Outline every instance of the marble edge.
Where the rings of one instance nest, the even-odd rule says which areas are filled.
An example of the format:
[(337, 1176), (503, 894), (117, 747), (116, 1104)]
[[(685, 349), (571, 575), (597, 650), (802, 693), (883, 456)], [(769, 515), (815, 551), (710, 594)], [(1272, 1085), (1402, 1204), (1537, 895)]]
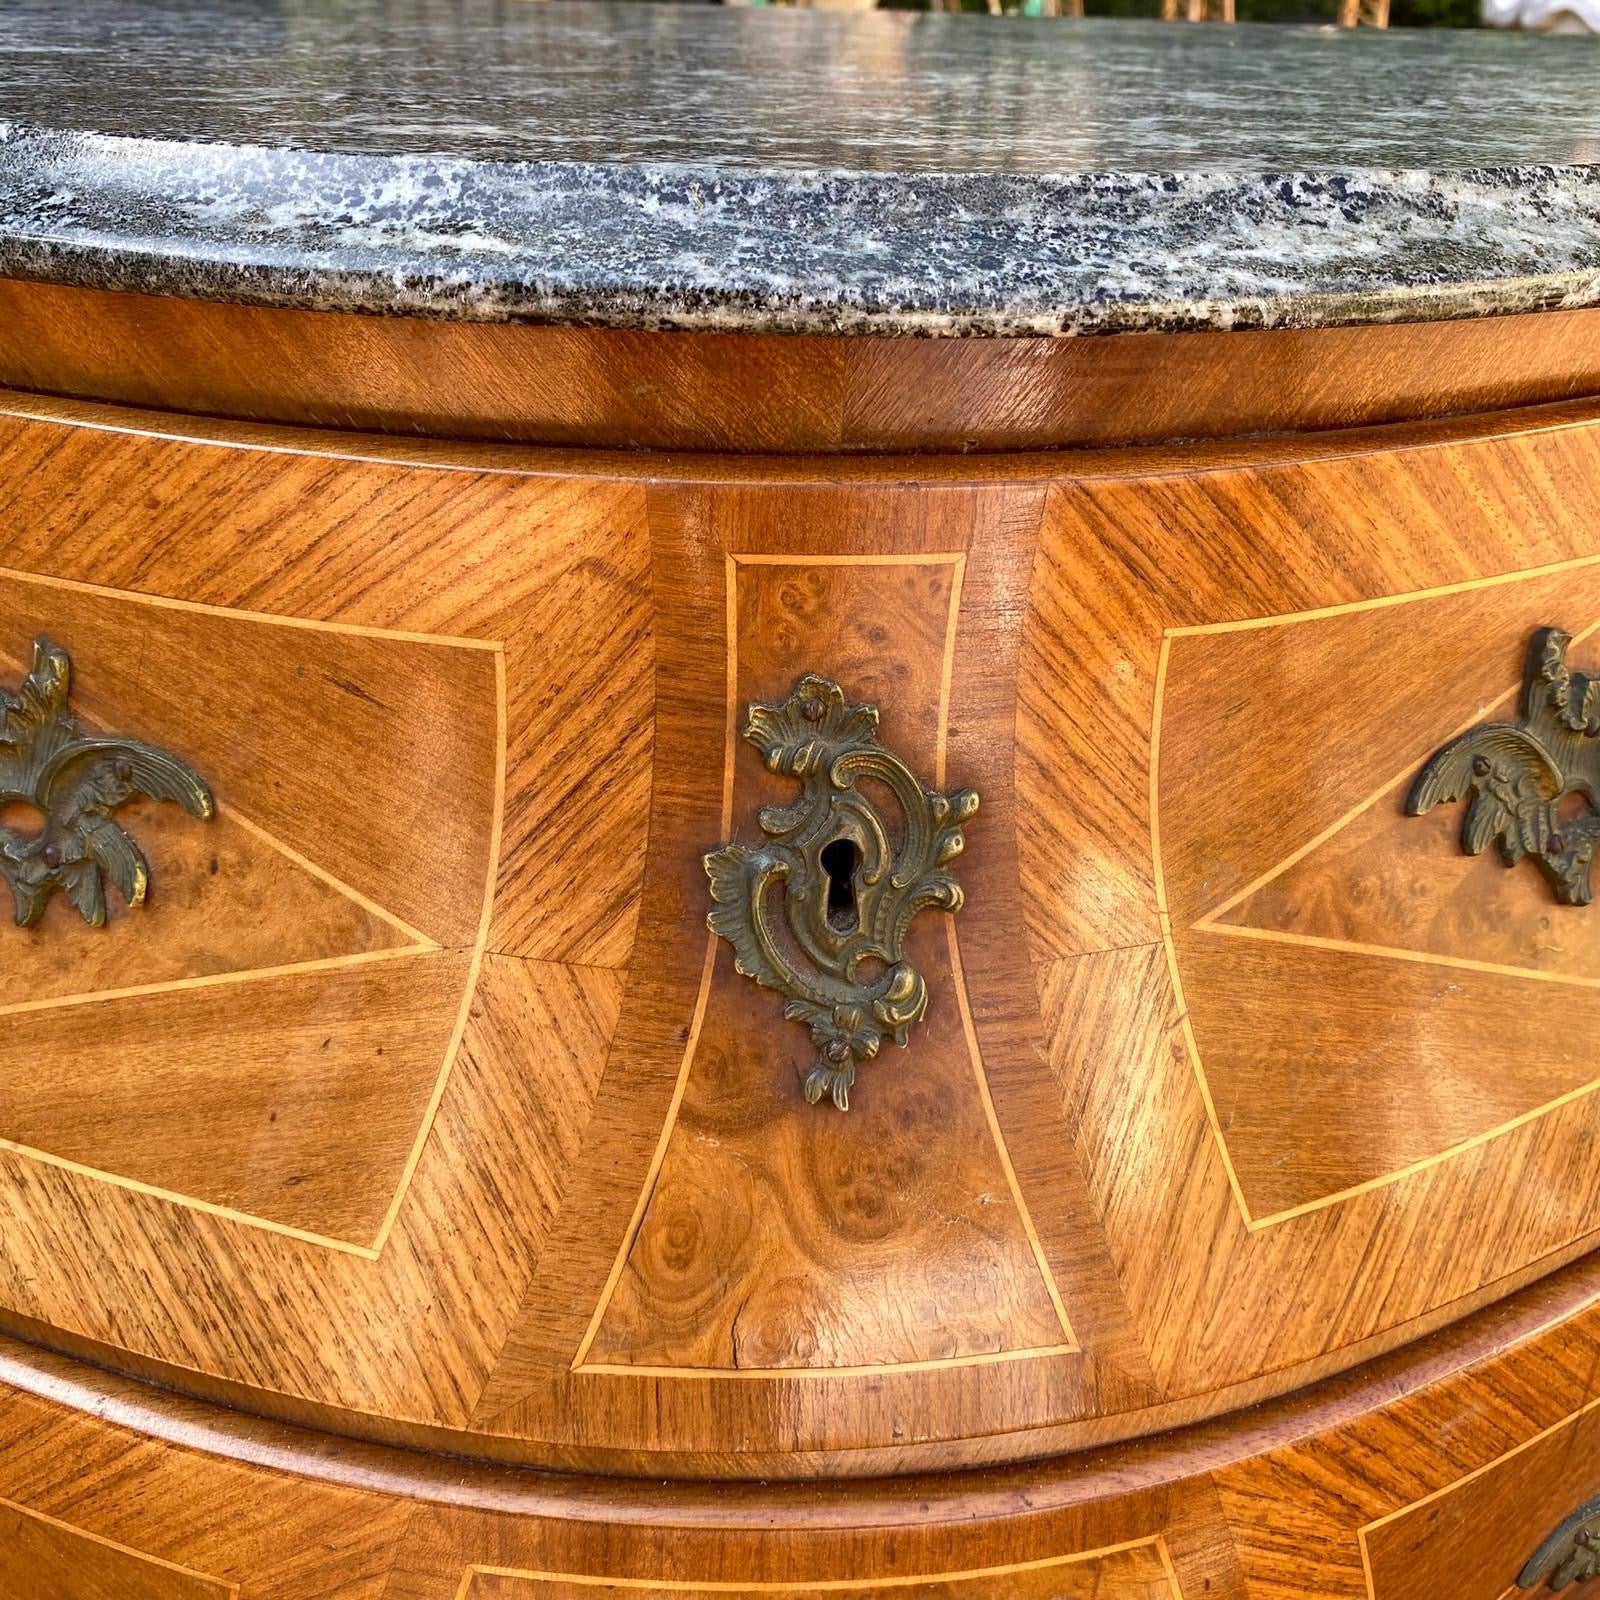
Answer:
[(446, 156), (354, 156), (283, 147), (140, 139), (0, 122), (0, 277), (237, 304), (482, 322), (518, 322), (634, 330), (1010, 337), (1338, 326), (1459, 318), (1600, 305), (1600, 167), (1553, 164), (1462, 169), (1018, 174), (711, 169), (680, 165), (473, 161)]

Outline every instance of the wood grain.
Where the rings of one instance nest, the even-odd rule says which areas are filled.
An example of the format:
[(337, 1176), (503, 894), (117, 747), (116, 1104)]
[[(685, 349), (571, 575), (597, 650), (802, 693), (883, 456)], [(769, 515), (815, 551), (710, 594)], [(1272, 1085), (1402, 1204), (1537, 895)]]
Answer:
[[(6, 954), (8, 994), (0, 1004), (0, 1014), (65, 1001), (332, 962), (432, 945), (286, 850), (271, 835), (224, 810), (204, 826), (167, 804), (139, 801), (118, 813), (152, 864), (153, 878), (143, 906), (134, 913), (112, 892), (105, 929), (90, 928), (61, 897), (52, 900), (38, 928), (8, 938)], [(277, 912), (269, 921), (258, 915), (263, 904)]]
[[(788, 492), (736, 486), (652, 494), (659, 664), (652, 848), (633, 977), (612, 1057), (628, 1078), (610, 1078), (612, 1126), (596, 1120), (582, 1178), (479, 1406), (475, 1424), (496, 1440), (525, 1438), (557, 1417), (592, 1451), (687, 1428), (707, 1451), (722, 1434), (778, 1428), (806, 1450), (841, 1424), (843, 1397), (866, 1408), (853, 1440), (864, 1447), (883, 1426), (916, 1435), (925, 1424), (904, 1419), (913, 1396), (937, 1383), (955, 1405), (1026, 1406), (1041, 1392), (1143, 1395), (1143, 1360), (1117, 1313), (1106, 1262), (1070, 1173), (1049, 1153), (1056, 1192), (1031, 1241), (1007, 1216), (1007, 1179), (994, 1133), (977, 1120), (971, 1043), (952, 1030), (945, 1072), (918, 1077), (915, 1048), (874, 1065), (889, 1126), (922, 1127), (936, 1091), (967, 1137), (956, 1171), (948, 1158), (897, 1166), (852, 1124), (803, 1137), (796, 1075), (781, 1065), (788, 1029), (740, 979), (731, 1002), (747, 1018), (744, 1052), (722, 1048), (714, 967), (708, 1006), (699, 1007), (706, 962), (704, 848), (727, 835), (726, 804), (745, 811), (779, 791), (747, 761), (724, 791), (735, 707), (781, 689), (819, 648), (863, 663), (862, 694), (879, 694), (907, 750), (938, 773), (938, 662), (945, 648), (955, 555), (990, 544), (963, 579), (954, 658), (981, 657), (985, 666), (952, 691), (950, 763), (959, 719), (969, 777), (1000, 803), (999, 840), (1004, 841), (1016, 583), (1040, 506), (1037, 495), (969, 491)], [(1006, 988), (991, 988), (974, 1014), (978, 1058), (1009, 1067), (1030, 1052), (1037, 1014), (1025, 970), (1013, 966)], [(883, 1243), (911, 1238), (959, 1194), (996, 1218), (940, 1239), (939, 1277), (905, 1276)], [(752, 1207), (766, 1186), (761, 1233), (697, 1229), (692, 1194), (713, 1195), (736, 1218), (742, 1184)], [(1008, 1285), (999, 1307), (989, 1236), (1059, 1292), (1063, 1312)], [(876, 681), (866, 663), (886, 638), (905, 644), (904, 681)], [(754, 655), (729, 658), (713, 618), (753, 628)], [(1082, 1296), (1096, 1348), (1078, 1356), (1062, 1333)], [(1028, 1103), (1020, 1081), (1008, 1101), (994, 1095), (1001, 1141)], [(697, 1060), (710, 1092), (732, 1103), (725, 1115), (694, 1097)], [(780, 1203), (791, 1219), (788, 1251), (771, 1250)], [(956, 1022), (948, 994), (929, 1048)], [(761, 1352), (752, 1371), (730, 1328)], [(858, 1237), (874, 1215), (891, 1235)], [(1012, 1351), (1033, 1355), (1027, 1362), (988, 1362)]]
[[(492, 649), (384, 637), (360, 631), (300, 627), (188, 605), (155, 605), (123, 593), (15, 575), (0, 576), (0, 635), (13, 659), (40, 633), (56, 638), (73, 658), (73, 704), (90, 726), (129, 734), (185, 755), (227, 805), (310, 862), (438, 945), (470, 945), (477, 929), (488, 857), (497, 755), (496, 655)], [(425, 830), (446, 871), (415, 860), (417, 835)]]
[(29, 1596), (31, 1600), (229, 1600), (238, 1593), (238, 1587), (93, 1537), (70, 1525), (6, 1501), (0, 1501), (0, 1585), (6, 1593)]
[[(1441, 1588), (1489, 1600), (1576, 1497), (1590, 1493), (1600, 1279), (1587, 1261), (1445, 1332), (1328, 1384), (1239, 1417), (1079, 1458), (988, 1472), (856, 1483), (845, 1497), (797, 1484), (662, 1484), (513, 1472), (270, 1426), (0, 1340), (0, 1495), (16, 1523), (58, 1527), (74, 1558), (63, 1599), (203, 1600), (218, 1587), (245, 1600), (327, 1600), (346, 1594), (408, 1600), (612, 1593), (670, 1596), (825, 1594), (1040, 1600), (1043, 1595), (1148, 1600), (1203, 1594), (1232, 1600), (1333, 1595), (1378, 1600), (1432, 1600)], [(162, 1587), (96, 1588), (132, 1572), (172, 1574)]]
[[(1431, 818), (1402, 839), (1394, 786), (1442, 740), (1511, 691), (1530, 625), (1599, 621), (1600, 430), (1586, 410), (1158, 452), (863, 464), (615, 458), (188, 425), (15, 401), (0, 422), (12, 651), (43, 626), (81, 637), (85, 713), (202, 757), (224, 777), (221, 840), (271, 905), (228, 941), (179, 914), (206, 901), (192, 830), (150, 820), (168, 907), (116, 920), (84, 1001), (39, 957), (0, 1072), (0, 1316), (30, 1336), (252, 1410), (411, 1445), (557, 1468), (677, 1475), (863, 1475), (990, 1464), (1174, 1428), (1339, 1373), (1512, 1294), (1590, 1247), (1597, 1180), (1581, 1016), (1594, 993), (1581, 937), (1551, 943), (1535, 885), (1488, 884)], [(885, 708), (884, 736), (935, 784), (971, 784), (984, 798), (958, 870), (969, 895), (952, 943), (917, 927), (934, 1003), (918, 1038), (868, 1068), (850, 1117), (818, 1125), (794, 1084), (799, 1036), (708, 942), (703, 851), (749, 829), (771, 786), (734, 734), (746, 701), (779, 696), (802, 665), (835, 671)], [(126, 1060), (100, 1091), (101, 1021), (116, 1017)], [(141, 926), (161, 940), (151, 958), (119, 954)], [(350, 966), (282, 975), (311, 951)], [(406, 927), (439, 952), (394, 955)]]
[(1354, 328), (991, 340), (652, 333), (450, 322), (236, 306), (0, 280), (0, 381), (14, 388), (224, 417), (403, 434), (632, 449), (785, 452), (999, 451), (1127, 444), (1359, 426), (1545, 403), (1600, 392), (1600, 312), (1589, 310)]
[[(473, 471), (448, 458), (429, 471), (366, 461), (362, 452), (320, 456), (288, 441), (267, 450), (8, 420), (0, 426), (0, 513), (10, 570), (94, 586), (90, 593), (26, 582), (13, 592), (34, 597), (18, 628), (38, 626), (45, 588), (53, 615), (125, 617), (174, 632), (175, 671), (207, 670), (202, 642), (250, 652), (276, 619), (324, 626), (282, 628), (282, 670), (301, 673), (303, 658), (339, 657), (329, 675), (296, 677), (301, 697), (262, 707), (239, 704), (251, 680), (218, 689), (230, 717), (206, 717), (183, 676), (142, 683), (138, 713), (148, 739), (165, 730), (195, 757), (212, 756), (219, 791), (260, 771), (233, 733), (258, 710), (291, 727), (283, 757), (309, 747), (325, 806), (309, 828), (294, 766), (275, 805), (300, 817), (309, 855), (341, 836), (350, 774), (369, 771), (386, 785), (371, 822), (411, 862), (417, 828), (448, 847), (441, 858), (459, 868), (484, 857), (488, 819), (478, 812), (476, 842), (466, 843), (471, 799), (483, 800), (492, 775), (493, 679), (486, 645), (500, 645), (515, 714), (508, 707), (506, 800), (501, 859), (515, 882), (495, 900), (504, 952), (614, 966), (626, 957), (644, 845), (634, 761), (648, 761), (649, 653), (639, 634), (643, 494), (630, 484), (532, 478), (524, 471)], [(471, 942), (482, 901), (481, 876), (466, 890), (443, 889), (456, 875), (397, 870), (374, 858), (375, 887), (429, 900), (450, 893), (448, 941)], [(469, 690), (474, 714), (445, 720), (418, 698), (394, 693), (428, 662), (443, 660)], [(473, 757), (452, 790), (440, 770), (436, 794), (421, 795), (410, 772), (425, 750)], [(85, 657), (79, 676), (86, 709), (128, 674), (120, 655), (101, 673)], [(167, 597), (250, 615), (243, 619), (155, 607), (128, 613), (126, 594)], [(364, 723), (373, 739), (368, 758), (323, 742)], [(599, 727), (631, 753), (603, 783), (598, 778), (609, 747)], [(592, 844), (578, 879), (563, 844), (575, 836)], [(397, 720), (332, 679), (349, 680), (378, 701), (393, 695)], [(344, 658), (352, 653), (372, 675), (350, 679)], [(572, 606), (573, 585), (586, 585), (592, 605)], [(185, 720), (162, 696), (194, 706)], [(524, 553), (548, 545), (549, 564)]]
[[(1600, 1288), (1593, 913), (1554, 904), (1537, 873), (1460, 853), (1455, 811), (1404, 816), (1408, 777), (1452, 733), (1511, 704), (1533, 627), (1568, 628), (1577, 668), (1600, 667), (1600, 409), (1600, 311), (1365, 329), (997, 342), (667, 336), (277, 312), (0, 282), (0, 382), (99, 403), (0, 395), (0, 684), (16, 684), (35, 633), (68, 646), (84, 720), (180, 751), (211, 779), (222, 809), (208, 825), (153, 803), (124, 813), (153, 862), (151, 902), (90, 931), (57, 904), (36, 931), (0, 930), (0, 1297), (0, 1352), (0, 1594), (33, 1600), (567, 1600), (830, 1595), (852, 1600), (1502, 1600), (1534, 1545), (1599, 1484)], [(802, 1101), (807, 1039), (708, 933), (704, 855), (791, 793), (737, 736), (749, 701), (778, 699), (808, 669), (881, 706), (883, 738), (931, 788), (976, 787), (959, 919), (924, 914), (909, 935), (931, 1002), (910, 1043), (865, 1067), (847, 1116)]]
[(197, 1200), (238, 1217), (258, 1218), (301, 1233), (371, 1249), (400, 1188), (449, 1050), (471, 963), (467, 953), (425, 951), (387, 960), (34, 1009), (5, 1016), (0, 1043), (0, 1127), (19, 1164), (34, 1156), (140, 1188)]
[[(728, 1369), (878, 1367), (1074, 1345), (986, 1117), (983, 1067), (966, 1035), (948, 931), (925, 919), (912, 929), (908, 952), (933, 991), (928, 1015), (904, 1055), (891, 1048), (863, 1069), (852, 1115), (822, 1118), (795, 1092), (815, 1053), (803, 1028), (781, 1026), (781, 1004), (733, 971), (728, 950), (718, 949), (699, 1038), (643, 1218), (581, 1364)], [(945, 700), (965, 559), (937, 553), (926, 562), (808, 566), (804, 559), (732, 561), (734, 632), (729, 641), (736, 707), (782, 699), (806, 671), (823, 670), (856, 698), (883, 707), (881, 740), (932, 785), (940, 782), (949, 709)], [(732, 817), (751, 818), (762, 805), (790, 803), (791, 785), (767, 773), (755, 751), (742, 741), (724, 755), (732, 765)]]
[[(1173, 1600), (1179, 1593), (1164, 1547), (1153, 1541), (1098, 1555), (1092, 1553), (1023, 1566), (991, 1568), (949, 1577), (936, 1575), (878, 1582), (842, 1580), (785, 1584), (720, 1584), (715, 1592), (737, 1600), (796, 1593), (837, 1595), (842, 1600), (875, 1600), (879, 1596), (914, 1596), (918, 1600), (963, 1600), (995, 1594), (1001, 1586), (1013, 1600)], [(704, 1585), (689, 1583), (656, 1584), (644, 1579), (621, 1584), (610, 1578), (509, 1572), (475, 1569), (461, 1591), (462, 1600), (588, 1600), (597, 1590), (628, 1594), (640, 1600), (681, 1600), (685, 1594), (706, 1595)]]

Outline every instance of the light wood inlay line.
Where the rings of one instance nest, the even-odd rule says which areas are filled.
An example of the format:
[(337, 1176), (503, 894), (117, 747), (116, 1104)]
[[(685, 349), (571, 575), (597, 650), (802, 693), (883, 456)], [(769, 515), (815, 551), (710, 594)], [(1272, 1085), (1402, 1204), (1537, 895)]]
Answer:
[(996, 1579), (1103, 1559), (1137, 1549), (1151, 1549), (1163, 1566), (1174, 1600), (1184, 1600), (1164, 1537), (1158, 1534), (1085, 1551), (987, 1567), (931, 1573), (899, 1574), (880, 1578), (773, 1581), (710, 1580), (706, 1581), (667, 1580), (535, 1570), (475, 1564), (466, 1569), (455, 1600), (469, 1600), (472, 1583), (480, 1576), (629, 1590), (661, 1590), (697, 1594), (816, 1594), (865, 1589), (897, 1590), (914, 1586)]
[(378, 1256), (378, 1248), (354, 1243), (289, 1225), (99, 1169), (0, 1137), (0, 1150), (36, 1161), (63, 1171), (230, 1222), (258, 1229), (343, 1254), (373, 1260)]
[(406, 936), (417, 946), (430, 949), (440, 948), (437, 942), (383, 906), (308, 858), (255, 821), (231, 806), (217, 802), (217, 813), (226, 816), (304, 870)]
[(1482, 590), (1581, 569), (1600, 563), (1600, 555), (1587, 555), (1545, 565), (1460, 581), (1455, 583), (1294, 612), (1215, 623), (1175, 626), (1164, 630), (1168, 638), (1241, 632), (1383, 609), (1416, 601)]
[(57, 590), (120, 600), (162, 609), (267, 624), (287, 628), (424, 645), (498, 652), (504, 649), (499, 641), (389, 629), (349, 623), (327, 621), (184, 600), (0, 567), (0, 578)]
[(998, 1119), (990, 1091), (973, 1020), (954, 918), (946, 917), (945, 926), (958, 1007), (974, 1077), (989, 1129), (1026, 1237), (1065, 1339), (1065, 1344), (1031, 1352), (1038, 1354), (1070, 1354), (1081, 1350), (1021, 1189)]
[(953, 567), (947, 629), (943, 647), (935, 760), (934, 786), (941, 791), (945, 788), (950, 704), (956, 655), (956, 639), (967, 556), (963, 553), (956, 558)]
[(728, 555), (724, 564), (725, 602), (726, 715), (724, 736), (722, 804), (718, 838), (724, 840), (731, 837), (736, 754), (740, 731), (740, 713), (737, 677), (738, 663), (736, 644), (738, 632), (737, 557)]
[(663, 1377), (706, 1380), (768, 1380), (865, 1377), (988, 1366), (1082, 1354), (1077, 1342), (1054, 1345), (915, 1360), (821, 1367), (691, 1367), (640, 1363), (592, 1362), (572, 1369), (587, 1374), (659, 1378)]
[(374, 1255), (381, 1254), (396, 1222), (430, 1134), (463, 1043), (489, 940), (502, 847), (508, 751), (508, 706), (506, 658), (503, 651), (495, 651), (495, 767), (489, 844), (481, 912), (472, 956), (455, 1024), (436, 1083), (394, 1194), (374, 1242)]
[[(201, 1585), (227, 1600), (235, 1600), (241, 1591), (238, 1582), (215, 1577), (194, 1568), (153, 1555), (74, 1524), (62, 1520), (8, 1498), (0, 1496), (0, 1506), (28, 1520), (62, 1533), (73, 1541), (80, 1541), (127, 1556), (142, 1566), (177, 1575)], [(6, 1600), (27, 1600), (28, 1597), (7, 1595)]]
[(1189, 1059), (1193, 1069), (1207, 1120), (1236, 1206), (1247, 1229), (1253, 1226), (1250, 1209), (1231, 1157), (1201, 1059), (1183, 989), (1166, 897), (1159, 820), (1159, 781), (1162, 713), (1169, 662), (1171, 633), (1161, 640), (1153, 695), (1151, 746), (1149, 769), (1149, 821), (1152, 855), (1152, 876), (1159, 923), (1170, 982)]
[[(953, 925), (947, 931), (958, 1005), (970, 1060), (985, 1116), (1014, 1204), (1064, 1338), (1061, 1344), (923, 1360), (852, 1366), (759, 1368), (689, 1367), (627, 1363), (588, 1363), (588, 1356), (644, 1222), (683, 1102), (707, 1009), (718, 939), (710, 934), (689, 1032), (673, 1092), (640, 1194), (598, 1302), (573, 1359), (571, 1370), (595, 1374), (735, 1380), (856, 1376), (975, 1366), (1082, 1353), (1024, 1198), (996, 1114), (980, 1054)], [(724, 747), (722, 837), (731, 834), (734, 769), (738, 743), (737, 688), (737, 568), (740, 564), (778, 566), (892, 566), (951, 565), (954, 569), (941, 665), (936, 783), (943, 787), (949, 706), (966, 552), (946, 552), (927, 555), (888, 557), (751, 556), (732, 552), (726, 557), (727, 717)]]
[[(136, 1193), (339, 1252), (377, 1260), (402, 1205), (434, 1121), (464, 1036), (488, 938), (501, 843), (505, 794), (507, 711), (505, 654), (498, 644), (319, 623), (325, 630), (382, 638), (471, 645), (494, 652), (496, 681), (496, 773), (484, 900), (475, 946), (455, 1027), (418, 1133), (377, 1236), (370, 1247), (297, 1228), (60, 1157), (28, 1145), (0, 1137), (0, 1149)], [(294, 976), (313, 976), (374, 963), (440, 953), (444, 947), (375, 901), (314, 862), (236, 808), (217, 803), (217, 811), (306, 872), (412, 940), (410, 945), (269, 967), (249, 969), (0, 1005), (0, 1017)], [(150, 596), (0, 569), (0, 577), (111, 596), (139, 603), (163, 603), (173, 609), (251, 617), (257, 614), (183, 602), (158, 602)], [(27, 670), (8, 650), (0, 658), (15, 673)], [(294, 620), (262, 614), (256, 620), (281, 622)]]
[(430, 943), (380, 949), (268, 967), (194, 976), (123, 987), (0, 1005), (0, 1018), (84, 1005), (248, 983), (280, 977), (319, 974), (372, 963), (440, 953), (440, 946)]
[(901, 554), (796, 556), (788, 554), (733, 552), (727, 558), (730, 565), (827, 567), (912, 566), (965, 565), (966, 552), (936, 552)]
[(1453, 956), (1443, 954), (1240, 924), (1197, 927), (1199, 931), (1215, 936), (1225, 936), (1396, 960), (1421, 965), (1428, 965), (1588, 989), (1600, 988), (1600, 978)]

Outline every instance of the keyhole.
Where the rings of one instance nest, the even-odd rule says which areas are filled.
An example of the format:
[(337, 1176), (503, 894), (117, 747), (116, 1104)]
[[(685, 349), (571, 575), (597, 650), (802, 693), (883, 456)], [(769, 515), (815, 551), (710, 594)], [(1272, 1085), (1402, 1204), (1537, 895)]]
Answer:
[(860, 851), (852, 839), (840, 838), (825, 846), (820, 855), (820, 863), (828, 878), (827, 917), (830, 925), (838, 931), (848, 931), (858, 924), (853, 877), (860, 859)]

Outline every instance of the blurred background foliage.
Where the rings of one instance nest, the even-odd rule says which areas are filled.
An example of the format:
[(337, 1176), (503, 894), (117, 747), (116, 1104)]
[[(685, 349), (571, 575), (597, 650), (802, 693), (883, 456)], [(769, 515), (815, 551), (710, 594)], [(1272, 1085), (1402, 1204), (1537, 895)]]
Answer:
[[(1415, 26), (1475, 27), (1480, 25), (1479, 0), (1391, 0), (1390, 25), (1394, 27)], [(1334, 24), (1337, 16), (1337, 0), (1236, 0), (1238, 21), (1321, 23)], [(1149, 17), (1159, 13), (1155, 0), (1084, 0), (1085, 13), (1090, 16)], [(878, 0), (883, 9), (927, 9), (927, 0)], [(1031, 10), (1028, 0), (1001, 0), (1006, 10)], [(986, 11), (985, 0), (962, 0), (963, 10)]]

